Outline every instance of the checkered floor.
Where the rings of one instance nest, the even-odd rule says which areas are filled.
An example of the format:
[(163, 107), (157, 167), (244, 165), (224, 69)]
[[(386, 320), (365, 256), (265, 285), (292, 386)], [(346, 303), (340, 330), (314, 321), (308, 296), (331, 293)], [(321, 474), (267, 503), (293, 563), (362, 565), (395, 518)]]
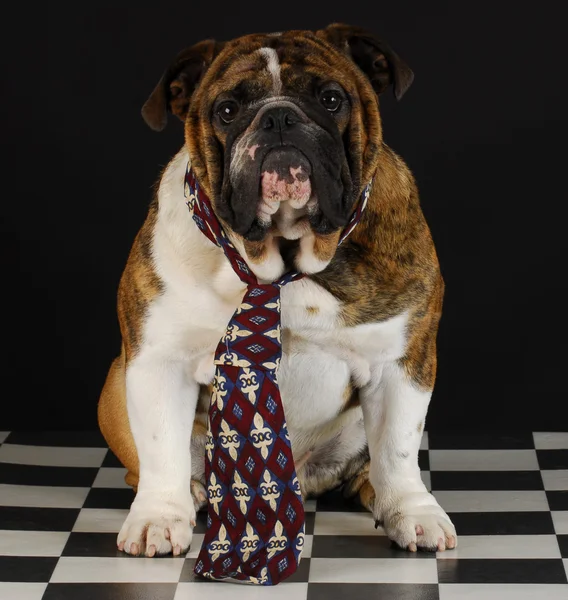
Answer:
[(233, 584), (196, 581), (192, 569), (203, 538), (205, 518), (201, 513), (192, 546), (186, 557), (150, 559), (129, 557), (116, 551), (115, 538), (134, 496), (123, 482), (124, 472), (98, 433), (0, 433), (0, 600), (178, 600), (194, 598), (246, 600), (338, 600), (343, 598), (394, 600), (533, 600), (541, 597), (550, 600), (568, 600), (568, 432), (501, 435), (425, 435), (420, 456), (423, 479), (452, 518), (460, 536), (459, 549), (442, 553), (413, 555), (394, 548), (380, 529), (374, 530), (371, 515), (343, 501), (338, 491), (308, 503), (306, 556), (293, 579), (273, 588), (255, 588)]

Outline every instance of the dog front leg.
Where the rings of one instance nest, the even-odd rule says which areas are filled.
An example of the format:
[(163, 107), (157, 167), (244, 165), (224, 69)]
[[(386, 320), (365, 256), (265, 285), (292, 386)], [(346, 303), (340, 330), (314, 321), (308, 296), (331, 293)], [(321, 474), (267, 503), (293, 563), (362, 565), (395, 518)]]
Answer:
[(126, 386), (128, 415), (140, 463), (140, 475), (137, 494), (117, 539), (118, 548), (132, 555), (144, 554), (149, 557), (172, 552), (176, 556), (187, 550), (191, 542), (196, 513), (191, 493), (191, 465), (190, 442), (198, 395), (199, 386), (186, 371), (185, 364), (178, 360), (170, 360), (143, 352), (128, 365), (126, 376)]
[(454, 526), (448, 516), (422, 482), (418, 460), (419, 448), (424, 424), (431, 395), (431, 391), (422, 391), (414, 385), (402, 368), (394, 362), (377, 368), (369, 384), (361, 390), (361, 401), (371, 461), (369, 476), (376, 496), (373, 514), (377, 522), (383, 524), (387, 536), (401, 547), (414, 551), (419, 547), (431, 550), (443, 550), (457, 546), (457, 538)]

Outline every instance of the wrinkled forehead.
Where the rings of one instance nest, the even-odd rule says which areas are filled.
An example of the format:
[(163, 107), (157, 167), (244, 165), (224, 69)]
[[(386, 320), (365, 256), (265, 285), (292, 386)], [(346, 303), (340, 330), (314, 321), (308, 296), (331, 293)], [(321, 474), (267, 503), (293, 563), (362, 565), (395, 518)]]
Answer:
[(207, 79), (209, 99), (223, 93), (232, 92), (241, 93), (250, 100), (259, 99), (273, 95), (295, 95), (309, 92), (316, 81), (336, 81), (348, 86), (345, 67), (348, 60), (330, 45), (309, 32), (297, 32), (292, 31), (279, 34), (251, 35), (229, 42), (211, 66)]

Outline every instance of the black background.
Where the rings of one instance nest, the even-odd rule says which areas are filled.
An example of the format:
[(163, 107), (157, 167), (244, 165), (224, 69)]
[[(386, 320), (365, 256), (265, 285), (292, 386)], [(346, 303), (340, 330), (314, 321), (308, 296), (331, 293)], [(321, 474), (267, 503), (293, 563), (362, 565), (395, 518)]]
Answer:
[(435, 239), (447, 287), (444, 313), (439, 336), (439, 376), (427, 423), (430, 429), (568, 429), (566, 282), (566, 140), (568, 136), (565, 34), (560, 2), (542, 1), (525, 5), (513, 1), (391, 2), (345, 2), (334, 7), (330, 2), (221, 3), (163, 2), (158, 3), (70, 4), (71, 11), (52, 5), (42, 14), (30, 10), (22, 29), (4, 21), (2, 142), (5, 167), (1, 219), (2, 301), (2, 392), (0, 429), (96, 428), (96, 403), (109, 365), (121, 345), (115, 310), (117, 284), (133, 239), (144, 218), (157, 174), (182, 144), (182, 125), (173, 119), (161, 135), (146, 128), (139, 110), (170, 60), (182, 48), (208, 37), (227, 39), (250, 32), (321, 27), (336, 20), (367, 27), (386, 39), (415, 71), (415, 83), (400, 103), (385, 95), (381, 99), (386, 141), (406, 160), (418, 180), (424, 210)]

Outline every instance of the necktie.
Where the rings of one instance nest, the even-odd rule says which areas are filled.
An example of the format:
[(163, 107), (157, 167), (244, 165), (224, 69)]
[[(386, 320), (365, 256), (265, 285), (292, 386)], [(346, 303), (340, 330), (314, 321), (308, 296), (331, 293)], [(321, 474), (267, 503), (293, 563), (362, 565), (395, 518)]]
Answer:
[[(274, 585), (292, 575), (298, 567), (304, 543), (304, 509), (277, 380), (277, 372), (281, 355), (280, 316), (280, 289), (286, 284), (304, 277), (303, 273), (289, 272), (272, 283), (260, 284), (227, 236), (188, 164), (184, 187), (186, 202), (194, 221), (207, 238), (222, 248), (234, 271), (247, 286), (244, 298), (231, 319), (214, 355), (215, 370), (206, 447), (205, 472), (208, 501), (207, 531), (194, 569), (196, 574), (212, 579), (232, 578), (253, 584)], [(370, 183), (339, 240), (339, 245), (355, 227), (366, 205), (370, 191)]]

